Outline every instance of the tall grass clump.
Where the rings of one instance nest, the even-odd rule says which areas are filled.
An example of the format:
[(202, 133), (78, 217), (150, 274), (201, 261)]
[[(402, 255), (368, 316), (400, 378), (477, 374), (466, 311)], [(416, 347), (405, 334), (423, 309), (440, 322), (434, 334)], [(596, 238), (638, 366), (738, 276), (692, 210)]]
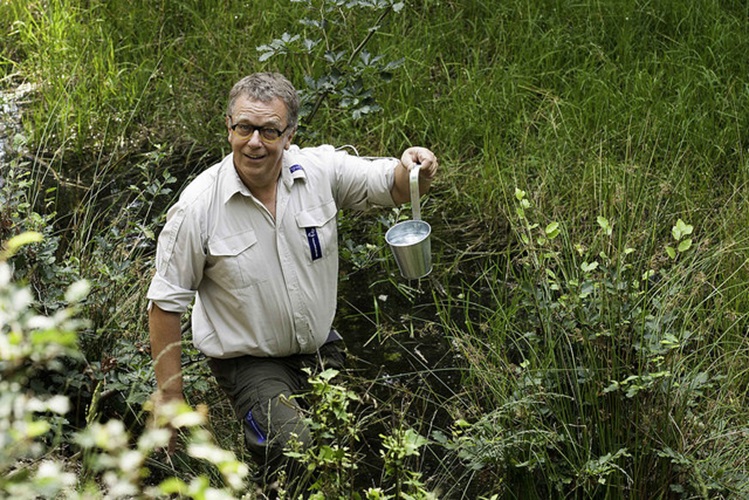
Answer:
[[(485, 276), (464, 291), (464, 306), (478, 332), (456, 322), (451, 330), (470, 365), (467, 384), (480, 389), (475, 398), (475, 415), (465, 416), (451, 438), (442, 441), (508, 494), (527, 499), (559, 496), (622, 498), (668, 498), (672, 497), (739, 498), (749, 493), (746, 393), (746, 359), (749, 349), (745, 338), (746, 320), (739, 312), (744, 300), (726, 300), (738, 283), (733, 279), (746, 267), (747, 233), (737, 242), (710, 248), (710, 229), (675, 220), (668, 237), (654, 245), (635, 242), (616, 228), (616, 223), (598, 215), (595, 229), (573, 236), (566, 221), (544, 221), (525, 192), (516, 189), (513, 227), (519, 242), (518, 252), (508, 256), (505, 266), (487, 266)], [(489, 307), (481, 308), (479, 291), (488, 283), (492, 293)], [(724, 267), (738, 262), (740, 266), (724, 276)]]
[[(533, 187), (547, 207), (577, 216), (598, 211), (616, 193), (605, 172), (596, 172), (598, 165), (630, 165), (638, 171), (623, 174), (649, 192), (647, 212), (632, 215), (649, 218), (652, 212), (714, 207), (719, 199), (727, 199), (747, 181), (747, 108), (749, 101), (746, 84), (747, 65), (746, 6), (739, 2), (600, 2), (490, 2), (422, 2), (398, 20), (418, 23), (396, 52), (406, 58), (393, 92), (388, 93), (377, 129), (383, 143), (397, 149), (405, 134), (410, 142), (431, 144), (452, 162), (453, 168), (445, 169), (442, 195), (460, 199), (450, 214), (456, 219), (465, 213), (466, 225), (475, 220), (497, 232), (504, 230), (500, 222), (504, 198), (518, 185)], [(662, 192), (670, 206), (655, 205)]]

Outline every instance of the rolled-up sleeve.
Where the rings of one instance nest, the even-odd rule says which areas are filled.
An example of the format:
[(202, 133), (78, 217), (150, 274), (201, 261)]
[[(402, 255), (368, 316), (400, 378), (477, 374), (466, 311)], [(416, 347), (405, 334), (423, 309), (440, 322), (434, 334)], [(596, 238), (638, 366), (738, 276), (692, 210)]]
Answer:
[(394, 205), (390, 191), (393, 185), (395, 168), (398, 164), (398, 160), (394, 158), (387, 158), (357, 157), (342, 151), (334, 151), (331, 146), (323, 146), (313, 150), (325, 164), (333, 166), (335, 179), (333, 185), (334, 195), (340, 207), (357, 210), (363, 210), (373, 205), (390, 207)]
[(394, 172), (400, 161), (394, 158), (379, 158), (370, 160), (371, 167), (368, 170), (368, 200), (370, 204), (390, 207), (395, 205), (391, 194), (391, 190), (394, 183)]
[(202, 278), (205, 261), (205, 252), (200, 229), (201, 225), (197, 214), (178, 203), (169, 211), (166, 223), (158, 239), (156, 258), (156, 271), (147, 293), (147, 298), (162, 310), (181, 313), (187, 310), (194, 298), (198, 286)]

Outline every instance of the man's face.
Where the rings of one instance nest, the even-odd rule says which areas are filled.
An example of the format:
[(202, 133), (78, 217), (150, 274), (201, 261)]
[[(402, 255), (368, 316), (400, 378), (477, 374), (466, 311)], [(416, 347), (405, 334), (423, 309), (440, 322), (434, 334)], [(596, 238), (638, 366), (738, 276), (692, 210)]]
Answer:
[(282, 167), (283, 151), (291, 146), (294, 130), (288, 129), (287, 110), (282, 100), (277, 98), (269, 102), (255, 101), (241, 95), (235, 102), (231, 116), (226, 117), (228, 140), (232, 148), (234, 165), (243, 182), (252, 190), (274, 186)]

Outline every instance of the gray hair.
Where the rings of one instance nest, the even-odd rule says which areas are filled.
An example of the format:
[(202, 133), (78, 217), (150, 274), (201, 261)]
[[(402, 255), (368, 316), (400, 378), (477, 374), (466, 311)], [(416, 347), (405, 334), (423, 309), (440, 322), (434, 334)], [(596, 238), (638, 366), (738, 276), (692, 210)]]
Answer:
[(287, 111), (287, 126), (294, 128), (297, 124), (300, 104), (297, 92), (292, 83), (279, 73), (261, 72), (249, 75), (238, 81), (230, 91), (227, 108), (227, 115), (232, 115), (234, 105), (237, 99), (242, 97), (267, 103), (279, 97), (285, 104)]

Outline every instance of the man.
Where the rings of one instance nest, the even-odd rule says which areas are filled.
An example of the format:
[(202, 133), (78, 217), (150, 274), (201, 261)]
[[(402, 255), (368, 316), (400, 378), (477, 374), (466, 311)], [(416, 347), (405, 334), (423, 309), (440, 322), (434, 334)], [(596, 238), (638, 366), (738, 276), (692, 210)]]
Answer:
[(160, 400), (176, 400), (182, 397), (180, 316), (195, 299), (192, 315), (193, 344), (208, 357), (209, 366), (244, 426), (246, 445), (256, 461), (272, 473), (283, 464), (283, 448), (293, 433), (304, 443), (309, 443), (309, 433), (300, 415), (298, 399), (291, 396), (305, 390), (307, 375), (302, 369), (342, 365), (341, 338), (332, 327), (336, 307), (338, 266), (336, 217), (339, 208), (362, 209), (371, 205), (393, 206), (410, 200), (408, 172), (414, 164), (421, 163), (419, 186), (422, 194), (427, 191), (438, 167), (436, 156), (426, 148), (407, 148), (400, 158), (361, 159), (327, 146), (301, 149), (291, 143), (297, 128), (299, 101), (293, 85), (278, 73), (256, 73), (242, 79), (230, 91), (225, 124), (232, 153), (200, 175), (184, 189), (178, 202), (171, 208), (158, 241), (155, 275), (148, 291), (150, 335)]

